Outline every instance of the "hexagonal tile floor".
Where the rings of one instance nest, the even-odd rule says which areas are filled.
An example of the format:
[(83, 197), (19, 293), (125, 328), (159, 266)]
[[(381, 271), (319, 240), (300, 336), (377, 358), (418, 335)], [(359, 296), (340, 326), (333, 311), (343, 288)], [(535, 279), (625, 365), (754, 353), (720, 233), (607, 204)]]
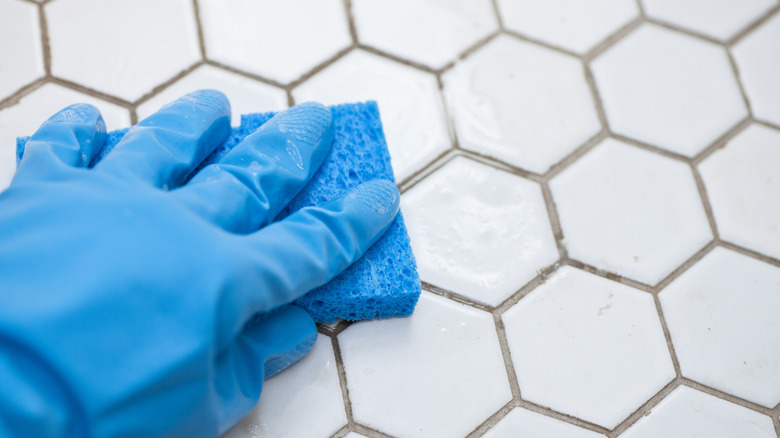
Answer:
[(413, 317), (323, 325), (312, 353), (266, 383), (258, 406), (224, 436), (228, 438), (381, 438), (428, 437), (643, 438), (648, 437), (780, 438), (780, 108), (780, 1), (774, 0), (407, 0), (0, 0), (0, 191), (9, 185), (15, 169), (15, 136), (30, 134), (46, 117), (72, 102), (96, 104), (110, 129), (128, 127), (186, 91), (217, 87), (229, 96), (236, 124), (240, 113), (279, 110), (310, 99), (330, 103), (377, 99), (402, 196), (402, 205), (425, 290)]

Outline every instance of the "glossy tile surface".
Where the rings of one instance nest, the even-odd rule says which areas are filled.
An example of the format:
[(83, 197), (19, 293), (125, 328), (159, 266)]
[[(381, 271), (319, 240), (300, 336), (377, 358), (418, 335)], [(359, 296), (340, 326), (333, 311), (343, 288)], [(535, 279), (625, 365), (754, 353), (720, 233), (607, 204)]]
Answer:
[(655, 19), (674, 24), (722, 41), (728, 40), (770, 9), (778, 4), (773, 0), (640, 0), (648, 16)]
[(658, 283), (712, 240), (712, 233), (689, 165), (638, 148), (613, 139), (607, 139), (552, 180), (550, 184), (564, 236), (565, 245), (570, 257), (598, 268), (651, 285)]
[(571, 267), (564, 267), (503, 315), (508, 344), (521, 392), (524, 399), (611, 429), (621, 422), (674, 378), (675, 374), (658, 315), (651, 295)]
[(497, 158), (528, 171), (542, 173), (601, 130), (591, 94), (584, 77), (582, 63), (576, 58), (554, 52), (508, 36), (499, 36), (444, 75), (445, 96), (460, 146), (466, 149)]
[(780, 268), (722, 248), (716, 248), (661, 292), (660, 299), (683, 375), (703, 384), (771, 408), (780, 403), (780, 327), (777, 311), (780, 307)]
[(776, 15), (749, 34), (735, 46), (732, 50), (742, 82), (753, 112), (756, 118), (780, 125), (780, 84), (776, 79), (780, 74), (780, 15)]
[(720, 46), (651, 24), (644, 24), (593, 60), (591, 66), (609, 124), (613, 132), (686, 156), (695, 155), (728, 131), (731, 127), (748, 115), (725, 50)]
[(383, 128), (391, 154), (396, 180), (401, 181), (427, 164), (451, 146), (451, 141), (448, 134), (441, 96), (435, 76), (361, 50), (354, 50), (293, 90), (293, 96), (297, 102), (318, 101), (328, 104), (373, 100), (377, 100), (382, 116)]
[(780, 195), (780, 176), (777, 172), (780, 161), (780, 132), (754, 123), (729, 141), (724, 148), (716, 151), (699, 166), (706, 190), (711, 203), (718, 230), (722, 239), (780, 259), (780, 204), (776, 201)]
[(413, 317), (363, 322), (352, 325), (338, 336), (355, 420), (396, 436), (409, 437), (436, 437), (465, 436), (512, 398), (501, 352), (495, 333), (493, 317), (487, 313), (423, 291)]
[(318, 345), (304, 361), (268, 381), (259, 406), (230, 433), (230, 437), (388, 438), (419, 437), (549, 438), (646, 437), (780, 438), (778, 331), (780, 243), (780, 0), (143, 0), (0, 0), (0, 191), (9, 184), (15, 169), (15, 137), (32, 134), (46, 118), (75, 101), (96, 104), (111, 129), (123, 128), (190, 90), (205, 87), (221, 89), (230, 98), (235, 124), (240, 114), (275, 110), (312, 99), (328, 104), (377, 100), (414, 249), (426, 291), (413, 317), (370, 322), (321, 324)]
[(548, 221), (546, 209), (540, 187), (535, 183), (459, 156), (404, 194), (401, 203), (422, 280), (493, 306), (500, 303), (537, 275), (539, 270), (554, 263), (559, 256)]
[(199, 89), (217, 89), (224, 93), (230, 101), (232, 113), (232, 126), (240, 126), (240, 116), (244, 114), (260, 112), (279, 111), (288, 108), (287, 95), (283, 89), (258, 82), (237, 74), (233, 73), (208, 65), (204, 65), (197, 68), (172, 85), (139, 106), (136, 111), (140, 120), (156, 112), (162, 106), (175, 100), (180, 96)]
[(283, 1), (261, 0), (233, 0), (227, 6), (223, 0), (199, 0), (207, 58), (256, 74), (281, 83), (288, 83), (300, 78), (305, 73), (332, 57), (350, 44), (343, 3), (337, 0), (299, 0)]
[[(188, 0), (138, 0), (130, 2), (118, 0), (74, 0), (70, 1), (56, 1), (46, 4), (45, 9), (47, 15), (52, 74), (56, 76), (132, 102), (200, 60), (195, 19), (192, 2)], [(156, 12), (149, 13), (150, 8)]]
[(576, 53), (583, 54), (639, 16), (639, 11), (636, 2), (631, 0), (592, 0), (585, 2), (577, 0), (497, 0), (506, 28), (526, 36)]
[(593, 432), (522, 408), (516, 408), (511, 411), (489, 431), (482, 437), (487, 438), (514, 438), (518, 437), (527, 438), (604, 438), (604, 435)]
[(225, 438), (280, 438), (317, 437), (328, 438), (346, 424), (347, 420), (331, 340), (328, 336), (320, 335), (311, 352), (300, 361), (283, 372), (265, 381), (260, 400), (256, 408), (231, 430), (221, 436)]
[(35, 5), (14, 0), (1, 0), (0, 5), (0, 43), (0, 87), (0, 101), (6, 98), (27, 84), (44, 75), (43, 57), (37, 9)]
[(687, 387), (680, 387), (668, 396), (647, 416), (641, 419), (620, 437), (625, 438), (684, 437), (731, 438), (733, 437), (748, 438), (775, 438), (775, 432), (769, 417)]
[(400, 57), (436, 69), (454, 60), (458, 55), (481, 39), (498, 30), (498, 25), (490, 0), (353, 0), (351, 4), (356, 26), (358, 40), (362, 43)]

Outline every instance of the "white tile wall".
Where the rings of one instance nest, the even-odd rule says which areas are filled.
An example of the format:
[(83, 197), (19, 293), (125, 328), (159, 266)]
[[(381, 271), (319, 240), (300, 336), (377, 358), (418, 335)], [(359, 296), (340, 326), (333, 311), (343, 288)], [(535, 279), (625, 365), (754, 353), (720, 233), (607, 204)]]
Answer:
[(111, 130), (129, 125), (186, 91), (202, 87), (222, 89), (232, 102), (235, 124), (240, 113), (283, 109), (292, 101), (319, 100), (328, 103), (374, 99), (379, 102), (411, 238), (426, 289), (415, 314), (408, 318), (325, 326), (311, 355), (267, 382), (259, 406), (226, 436), (351, 438), (454, 437), (620, 438), (669, 437), (780, 437), (780, 343), (777, 313), (780, 291), (780, 7), (777, 0), (420, 0), (46, 0), (0, 0), (0, 190), (10, 182), (15, 164), (14, 137), (31, 134), (49, 115), (77, 100), (97, 105)]

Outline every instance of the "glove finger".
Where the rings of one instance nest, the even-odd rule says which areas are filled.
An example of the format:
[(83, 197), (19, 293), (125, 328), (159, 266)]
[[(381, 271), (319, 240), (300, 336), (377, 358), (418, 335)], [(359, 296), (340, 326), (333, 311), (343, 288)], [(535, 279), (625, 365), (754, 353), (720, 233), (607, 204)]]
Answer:
[(24, 153), (19, 165), (19, 173), (37, 171), (45, 172), (55, 166), (87, 167), (103, 146), (106, 138), (106, 126), (97, 108), (88, 104), (75, 104), (62, 109), (47, 120), (32, 136), (26, 144)]
[(385, 180), (375, 180), (353, 188), (341, 196), (321, 206), (303, 208), (283, 220), (272, 224), (249, 236), (240, 238), (246, 239), (246, 252), (240, 255), (243, 263), (249, 263), (236, 288), (238, 296), (232, 306), (236, 313), (233, 320), (241, 324), (251, 315), (269, 310), (291, 302), (309, 291), (326, 283), (359, 259), (368, 248), (381, 237), (393, 221), (398, 211), (400, 196), (394, 184)]
[(253, 408), (259, 399), (264, 379), (270, 377), (300, 360), (310, 351), (317, 339), (316, 325), (307, 312), (296, 306), (286, 306), (267, 314), (258, 315), (257, 319), (246, 326), (217, 359), (215, 382), (215, 389), (220, 399), (220, 434), (235, 424)]
[(111, 152), (95, 166), (97, 170), (119, 175), (133, 176), (149, 182), (160, 188), (175, 187), (181, 184), (191, 173), (230, 133), (230, 105), (223, 93), (213, 90), (200, 90), (188, 94), (162, 108), (130, 129)]
[(330, 148), (333, 138), (332, 116), (328, 108), (316, 103), (303, 103), (278, 114), (249, 136), (217, 162), (205, 167), (184, 186), (172, 193), (174, 197), (205, 218), (228, 231), (242, 233), (254, 231), (272, 220), (279, 212), (306, 184), (322, 163)]

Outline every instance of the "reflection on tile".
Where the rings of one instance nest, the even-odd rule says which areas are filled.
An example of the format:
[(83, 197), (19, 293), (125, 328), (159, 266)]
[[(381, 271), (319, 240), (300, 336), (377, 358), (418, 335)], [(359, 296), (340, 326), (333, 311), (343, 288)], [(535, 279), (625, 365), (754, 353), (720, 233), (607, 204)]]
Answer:
[(361, 43), (371, 46), (418, 63), (424, 64), (432, 68), (440, 68), (452, 61), (462, 52), (481, 39), (498, 30), (496, 18), (490, 0), (357, 0), (352, 0), (352, 7), (358, 38)]
[(569, 257), (602, 269), (651, 285), (656, 284), (707, 244), (713, 237), (690, 167), (686, 164), (631, 146), (613, 139), (607, 139), (552, 180), (550, 186), (558, 212)]
[(283, 83), (292, 82), (348, 46), (351, 41), (348, 33), (344, 5), (340, 0), (294, 0), (284, 1), (262, 0), (234, 0), (228, 6), (221, 0), (200, 0), (200, 15), (203, 28), (207, 58)]
[(396, 436), (410, 437), (465, 436), (511, 399), (506, 372), (497, 338), (493, 317), (489, 314), (424, 291), (412, 317), (360, 322), (352, 325), (339, 335), (339, 339), (355, 421)]
[(621, 284), (566, 266), (560, 270), (503, 315), (508, 344), (523, 397), (527, 400), (608, 428), (613, 428), (654, 395), (676, 376), (652, 296)]
[(240, 124), (240, 118), (242, 114), (283, 110), (287, 108), (287, 96), (284, 90), (208, 65), (202, 65), (172, 85), (139, 106), (136, 111), (140, 120), (155, 112), (162, 106), (192, 91), (208, 88), (216, 89), (224, 93), (230, 101), (232, 113), (232, 123), (235, 127)]
[(639, 11), (635, 0), (590, 0), (586, 2), (578, 0), (497, 0), (505, 28), (522, 34), (577, 53), (585, 53), (620, 28), (638, 17)]
[(457, 157), (402, 195), (401, 203), (422, 280), (490, 305), (498, 305), (538, 274), (539, 270), (554, 263), (559, 256), (550, 226), (540, 187), (535, 183), (462, 157)]
[(422, 167), (451, 146), (445, 121), (442, 100), (435, 77), (430, 74), (361, 50), (354, 50), (292, 91), (297, 102), (311, 100), (329, 104), (370, 100), (376, 100), (380, 108), (383, 127), (391, 155), (396, 178), (399, 182)]
[(604, 438), (605, 436), (543, 415), (520, 408), (516, 408), (511, 411), (491, 429), (482, 436), (484, 438)]
[(16, 169), (15, 149), (17, 137), (32, 135), (46, 119), (65, 107), (74, 103), (88, 103), (96, 106), (101, 113), (109, 131), (115, 129), (130, 126), (129, 110), (115, 105), (51, 83), (47, 83), (24, 97), (16, 104), (0, 111), (0, 190), (6, 189)]
[(50, 2), (45, 5), (52, 60), (52, 71), (53, 75), (129, 101), (134, 101), (196, 62), (200, 59), (192, 2), (187, 0), (168, 1), (140, 0), (129, 2), (118, 0), (75, 0), (62, 2)]
[(776, 312), (780, 307), (780, 269), (768, 264), (722, 248), (716, 248), (698, 263), (670, 284), (659, 296), (683, 375), (703, 384), (771, 408), (780, 403), (780, 322)]
[(650, 17), (694, 31), (722, 41), (730, 39), (749, 24), (778, 3), (773, 0), (641, 0), (646, 14)]
[(645, 24), (617, 43), (593, 61), (592, 68), (610, 126), (614, 132), (667, 149), (686, 156), (693, 156), (709, 145), (748, 114), (724, 49), (720, 46), (650, 24)]
[(223, 438), (296, 438), (300, 437), (327, 438), (344, 426), (347, 420), (330, 337), (319, 335), (316, 343), (311, 352), (299, 362), (265, 382), (260, 400), (254, 410), (223, 436)]
[(582, 63), (575, 58), (506, 36), (500, 36), (444, 74), (445, 96), (461, 147), (498, 158), (529, 171), (542, 173), (601, 130), (590, 91), (584, 78)]
[(739, 72), (740, 77), (755, 117), (780, 125), (780, 74), (780, 13), (776, 15), (751, 33), (733, 47), (733, 53)]
[(41, 50), (41, 43), (37, 7), (28, 3), (12, 0), (0, 0), (0, 42), (0, 90), (0, 100), (4, 99), (25, 85), (44, 75), (43, 56)]
[(719, 233), (722, 239), (780, 259), (780, 176), (777, 171), (780, 167), (780, 132), (760, 125), (753, 124), (728, 142), (725, 148), (715, 152), (703, 162), (699, 166), (712, 208)]
[(650, 414), (640, 419), (619, 437), (623, 438), (692, 437), (723, 438), (776, 438), (771, 418), (751, 410), (683, 386), (672, 392), (652, 410)]

